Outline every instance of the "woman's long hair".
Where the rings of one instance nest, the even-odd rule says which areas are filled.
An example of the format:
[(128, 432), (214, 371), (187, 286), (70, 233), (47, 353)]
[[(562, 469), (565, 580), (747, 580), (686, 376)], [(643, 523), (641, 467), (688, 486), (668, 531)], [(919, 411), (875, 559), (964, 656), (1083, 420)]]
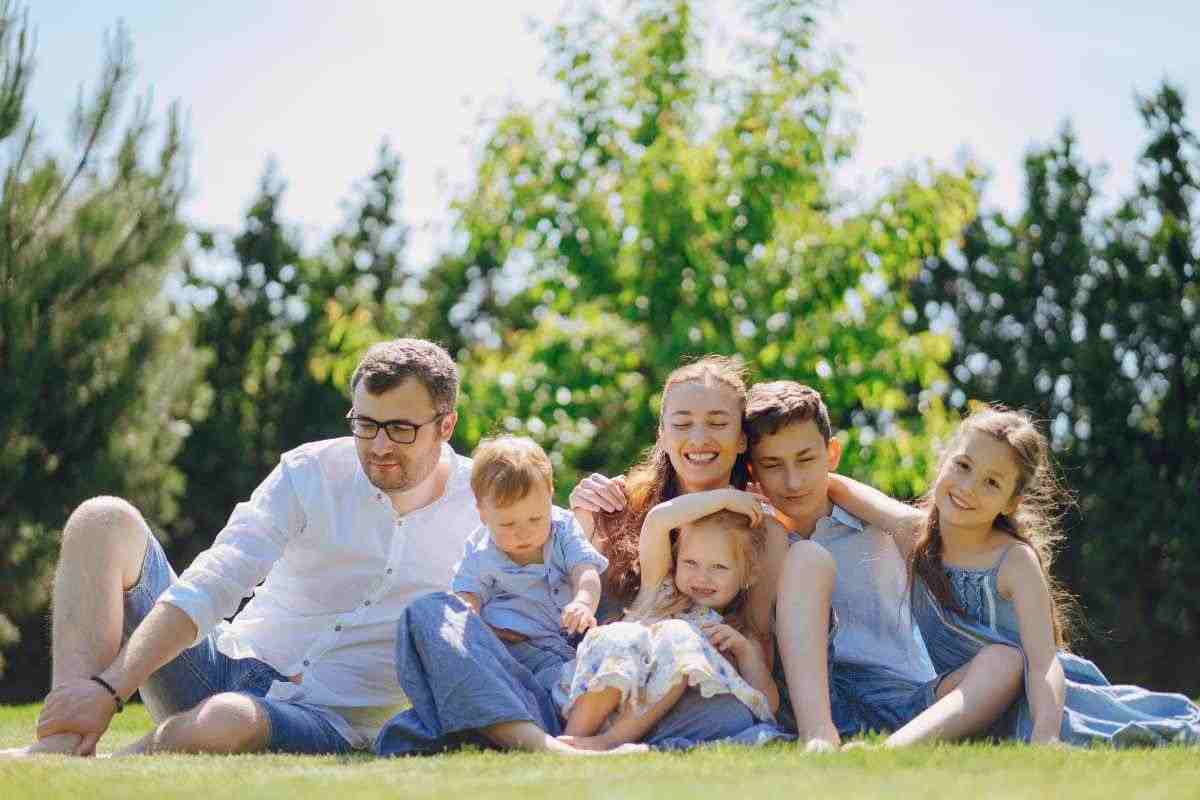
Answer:
[[(947, 456), (959, 439), (972, 430), (984, 433), (1011, 447), (1019, 473), (1013, 495), (1019, 498), (1014, 513), (998, 515), (993, 525), (1031, 548), (1036, 555), (1050, 590), (1053, 626), (1057, 645), (1066, 647), (1079, 614), (1076, 599), (1058, 584), (1051, 572), (1054, 557), (1064, 537), (1061, 528), (1062, 516), (1073, 501), (1069, 491), (1058, 478), (1050, 458), (1048, 442), (1027, 413), (991, 406), (975, 411), (964, 420), (939, 461), (937, 476), (944, 469)], [(926, 513), (909, 560), (910, 588), (919, 577), (942, 607), (958, 612), (963, 611), (954, 596), (943, 562), (944, 545), (932, 487), (919, 504)]]
[[(597, 547), (610, 561), (604, 576), (604, 593), (624, 603), (631, 602), (640, 587), (640, 571), (638, 557), (640, 532), (646, 516), (653, 506), (680, 495), (678, 477), (667, 453), (657, 441), (640, 462), (631, 469), (626, 478), (627, 505), (621, 512), (597, 514), (594, 540)], [(696, 382), (721, 386), (735, 393), (744, 407), (747, 395), (745, 366), (735, 357), (709, 355), (676, 369), (668, 376), (663, 388), (662, 405), (664, 409), (670, 389), (679, 384)], [(742, 490), (749, 480), (746, 454), (742, 453), (735, 462), (729, 483)]]
[(734, 566), (741, 589), (722, 613), (726, 623), (749, 638), (761, 640), (766, 638), (767, 632), (760, 632), (753, 625), (749, 614), (748, 603), (749, 590), (760, 573), (766, 549), (765, 526), (751, 527), (749, 519), (745, 515), (728, 510), (721, 510), (695, 521), (674, 534), (671, 547), (671, 570), (668, 577), (671, 583), (671, 594), (663, 599), (653, 594), (644, 605), (636, 605), (627, 610), (626, 619), (630, 621), (653, 621), (671, 618), (687, 610), (693, 603), (691, 598), (679, 591), (675, 583), (675, 568), (678, 561), (678, 553), (683, 541), (693, 529), (702, 525), (715, 525), (733, 540)]

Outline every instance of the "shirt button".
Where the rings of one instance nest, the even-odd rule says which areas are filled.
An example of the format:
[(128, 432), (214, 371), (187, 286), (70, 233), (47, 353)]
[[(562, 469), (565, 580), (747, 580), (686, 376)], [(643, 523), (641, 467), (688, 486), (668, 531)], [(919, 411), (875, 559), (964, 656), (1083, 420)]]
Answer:
[(334, 630), (339, 633), (342, 629), (342, 626), (339, 624), (334, 626)]
[(371, 601), (370, 600), (366, 600), (365, 602), (364, 600), (364, 606), (369, 606), (371, 605)]
[(386, 570), (386, 574), (391, 575), (393, 572), (393, 568), (389, 568)]
[(310, 666), (310, 661), (306, 659), (301, 663), (306, 667)]

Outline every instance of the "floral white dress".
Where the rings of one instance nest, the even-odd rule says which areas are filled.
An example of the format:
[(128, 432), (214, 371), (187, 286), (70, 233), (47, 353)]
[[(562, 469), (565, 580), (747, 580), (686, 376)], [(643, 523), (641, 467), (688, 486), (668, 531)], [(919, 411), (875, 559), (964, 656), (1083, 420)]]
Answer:
[[(578, 698), (587, 693), (616, 687), (621, 693), (622, 708), (627, 704), (636, 711), (660, 701), (683, 678), (706, 698), (725, 693), (733, 694), (761, 721), (775, 721), (767, 697), (743, 679), (734, 666), (708, 640), (700, 628), (706, 623), (723, 623), (722, 616), (710, 608), (694, 604), (683, 612), (668, 619), (611, 623), (591, 629), (579, 645), (574, 660), (564, 665), (559, 682), (554, 690), (554, 697), (565, 719)], [(659, 588), (660, 598), (673, 592), (672, 580), (668, 579)]]

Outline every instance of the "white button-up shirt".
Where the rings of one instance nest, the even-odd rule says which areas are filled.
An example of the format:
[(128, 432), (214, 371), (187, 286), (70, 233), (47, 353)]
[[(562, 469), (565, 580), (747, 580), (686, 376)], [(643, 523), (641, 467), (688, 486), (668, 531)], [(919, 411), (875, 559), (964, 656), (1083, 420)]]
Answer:
[[(232, 658), (256, 657), (287, 676), (299, 676), (299, 683), (275, 681), (267, 697), (326, 707), (339, 731), (356, 747), (368, 747), (380, 726), (401, 708), (404, 700), (395, 672), (395, 638), (398, 619), (407, 602), (421, 595), (448, 589), (467, 538), (481, 524), (469, 483), (471, 462), (443, 444), (441, 460), (451, 463), (451, 473), (442, 496), (425, 507), (397, 518), (389, 498), (370, 483), (359, 462), (351, 436), (307, 444), (288, 452), (248, 501), (238, 504), (223, 531), (159, 599), (183, 610), (195, 623), (201, 638), (213, 632), (218, 650)], [(252, 590), (255, 596), (231, 622), (222, 622)]]

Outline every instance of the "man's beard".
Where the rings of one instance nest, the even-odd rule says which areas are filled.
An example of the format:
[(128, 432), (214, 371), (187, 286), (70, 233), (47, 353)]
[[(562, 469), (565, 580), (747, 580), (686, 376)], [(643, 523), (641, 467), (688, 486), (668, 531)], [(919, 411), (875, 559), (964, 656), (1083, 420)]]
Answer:
[(434, 470), (440, 458), (440, 449), (436, 449), (426, 460), (416, 462), (399, 455), (390, 460), (397, 466), (382, 471), (370, 461), (365, 464), (365, 471), (369, 481), (379, 490), (390, 493), (408, 491), (426, 479)]

